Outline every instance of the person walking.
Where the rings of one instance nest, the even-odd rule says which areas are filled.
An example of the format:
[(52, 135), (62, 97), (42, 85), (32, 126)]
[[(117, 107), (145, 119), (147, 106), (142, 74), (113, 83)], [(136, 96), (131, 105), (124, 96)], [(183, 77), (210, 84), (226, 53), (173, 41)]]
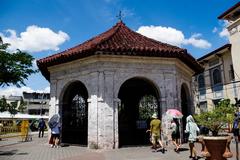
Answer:
[(239, 148), (238, 150), (239, 146), (238, 148), (239, 136), (239, 132), (240, 118), (240, 112), (236, 112), (234, 115), (234, 118), (232, 132), (235, 140), (236, 146), (236, 159), (238, 160), (239, 158)]
[(155, 112), (152, 116), (153, 119), (151, 120), (150, 125), (150, 132), (152, 139), (151, 137), (153, 148), (156, 152), (157, 148), (157, 141), (162, 149), (162, 153), (166, 152), (165, 151), (163, 144), (161, 140), (161, 135), (160, 137), (161, 133), (160, 135), (161, 131), (161, 122), (158, 118), (156, 113)]
[(60, 130), (60, 118), (59, 114), (56, 114), (52, 116), (49, 121), (48, 124), (51, 130), (51, 138), (50, 136), (49, 144), (51, 144), (51, 147), (54, 148), (54, 147), (57, 148), (59, 147)]
[(196, 142), (197, 134), (200, 131), (192, 116), (190, 114), (186, 119), (187, 122), (186, 127), (185, 133), (189, 133), (188, 140), (189, 141), (190, 155), (189, 157), (195, 159), (193, 160), (197, 160), (197, 152), (195, 148), (194, 143)]
[(45, 122), (43, 118), (42, 117), (39, 121), (38, 127), (39, 133), (39, 137), (38, 135), (39, 138), (44, 136), (44, 130), (46, 126)]
[(232, 131), (235, 139), (236, 141), (237, 142), (238, 142), (239, 134), (239, 127), (240, 117), (240, 113), (237, 113), (237, 112), (233, 115), (235, 116), (234, 119), (233, 123), (233, 127)]
[(177, 118), (173, 118), (173, 121), (172, 119), (170, 129), (172, 129), (172, 135), (171, 133), (172, 142), (175, 147), (174, 151), (175, 150), (178, 154), (179, 153), (180, 143), (180, 126), (179, 122)]
[(51, 129), (51, 134), (53, 142), (52, 143), (51, 147), (54, 148), (54, 147), (57, 148), (59, 147), (60, 131), (60, 124), (58, 123), (57, 125), (52, 128)]

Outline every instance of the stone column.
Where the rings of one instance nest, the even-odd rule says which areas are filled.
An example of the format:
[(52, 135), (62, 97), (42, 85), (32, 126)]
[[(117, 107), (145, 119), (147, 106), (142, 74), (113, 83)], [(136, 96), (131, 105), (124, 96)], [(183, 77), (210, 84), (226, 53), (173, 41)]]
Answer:
[(118, 108), (121, 103), (121, 100), (119, 98), (115, 98), (114, 101), (113, 116), (113, 135), (114, 133), (113, 137), (114, 135), (113, 140), (113, 148), (118, 148), (119, 146), (119, 139), (118, 124)]
[(97, 130), (98, 144), (98, 148), (103, 148), (103, 143), (105, 140), (105, 136), (104, 138), (105, 132), (104, 134), (105, 130), (104, 131), (105, 124), (104, 114), (105, 107), (104, 102), (105, 98), (104, 93), (104, 72), (102, 71), (100, 71), (98, 75), (98, 89), (97, 106), (97, 119), (98, 123)]
[(104, 102), (102, 105), (102, 111), (103, 111), (99, 116), (102, 123), (103, 124), (101, 128), (98, 128), (102, 131), (103, 137), (100, 143), (101, 148), (110, 149), (114, 148), (114, 141), (115, 133), (113, 132), (115, 128), (114, 129), (115, 124), (114, 122), (115, 118), (114, 111), (114, 100), (113, 102), (114, 96), (114, 72), (110, 71), (104, 71), (104, 91), (103, 98)]
[(91, 148), (98, 148), (99, 143), (98, 134), (99, 121), (98, 114), (99, 116), (98, 110), (99, 106), (98, 105), (98, 94), (99, 78), (100, 74), (97, 72), (93, 73), (91, 73), (90, 77), (89, 75), (90, 83), (89, 81), (90, 86), (88, 89), (89, 93), (88, 106), (88, 147)]
[(174, 106), (174, 95), (176, 91), (175, 90), (176, 88), (172, 85), (176, 84), (174, 82), (174, 78), (172, 74), (172, 72), (167, 72), (169, 73), (164, 73), (164, 77), (165, 93), (165, 97), (163, 98), (166, 98), (166, 102), (167, 108), (173, 108), (177, 106)]
[(50, 100), (49, 104), (50, 103), (49, 113), (49, 117), (50, 119), (52, 115), (59, 113), (59, 93), (57, 92), (58, 88), (58, 81), (56, 80), (51, 80), (50, 87)]
[[(59, 105), (58, 102), (59, 104), (58, 99), (60, 99), (56, 97), (58, 97), (57, 89), (58, 85), (57, 81), (58, 82), (57, 80), (51, 80), (50, 83), (50, 95), (49, 110), (49, 120), (54, 114), (58, 113), (59, 109)], [(48, 138), (50, 138), (51, 134), (51, 129), (48, 129)]]

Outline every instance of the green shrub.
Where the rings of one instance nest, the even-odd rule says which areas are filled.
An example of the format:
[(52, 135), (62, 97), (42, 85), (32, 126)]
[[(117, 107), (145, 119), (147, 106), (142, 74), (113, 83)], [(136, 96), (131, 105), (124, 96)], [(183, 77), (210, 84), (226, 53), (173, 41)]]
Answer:
[(217, 136), (219, 131), (229, 122), (229, 116), (227, 115), (234, 115), (235, 109), (234, 105), (232, 104), (230, 104), (230, 100), (228, 99), (224, 99), (220, 101), (213, 110), (208, 112), (204, 112), (194, 116), (195, 119), (198, 125), (204, 126), (208, 128), (212, 133), (213, 136)]

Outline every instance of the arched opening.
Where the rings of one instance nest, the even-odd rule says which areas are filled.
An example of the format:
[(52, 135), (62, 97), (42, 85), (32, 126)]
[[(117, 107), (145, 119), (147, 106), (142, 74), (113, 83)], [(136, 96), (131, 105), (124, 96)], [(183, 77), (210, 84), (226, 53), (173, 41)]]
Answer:
[(149, 144), (149, 135), (145, 133), (148, 128), (149, 130), (150, 118), (154, 112), (158, 113), (159, 118), (161, 116), (160, 108), (158, 100), (159, 100), (159, 93), (155, 86), (149, 81), (145, 79), (141, 78), (133, 78), (124, 82), (121, 87), (119, 92), (118, 97), (121, 101), (121, 105), (119, 107), (119, 113), (118, 117), (119, 127), (119, 146), (136, 145), (142, 145)]
[[(189, 95), (190, 97), (188, 90), (188, 86), (187, 88), (186, 84), (183, 84), (181, 87), (181, 107), (183, 115), (182, 120), (182, 130), (183, 132), (186, 128), (186, 117), (191, 114), (191, 112), (189, 106), (190, 106), (189, 103)], [(189, 137), (185, 137), (185, 134), (183, 134), (183, 141), (186, 142), (187, 142), (187, 138)]]
[(88, 102), (87, 104), (88, 93), (86, 88), (83, 83), (77, 81), (70, 84), (65, 91), (63, 96), (61, 116), (62, 116), (62, 132), (61, 137), (62, 143), (74, 144), (81, 145), (87, 145), (88, 125)]

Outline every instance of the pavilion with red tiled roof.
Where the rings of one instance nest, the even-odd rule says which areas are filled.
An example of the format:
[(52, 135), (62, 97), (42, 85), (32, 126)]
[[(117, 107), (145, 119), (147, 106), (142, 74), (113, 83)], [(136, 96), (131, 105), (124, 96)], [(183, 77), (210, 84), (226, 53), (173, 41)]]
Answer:
[[(149, 126), (148, 121), (151, 117), (153, 113), (157, 113), (159, 118), (165, 119), (165, 112), (170, 108), (174, 108), (180, 110), (186, 116), (194, 113), (192, 90), (192, 76), (197, 73), (202, 71), (201, 67), (191, 55), (184, 49), (154, 40), (146, 37), (130, 29), (120, 20), (115, 26), (103, 33), (79, 45), (54, 55), (38, 60), (37, 64), (41, 72), (50, 83), (51, 105), (49, 112), (49, 116), (59, 113), (61, 117), (61, 143), (84, 145), (93, 148), (106, 148), (111, 149), (125, 146), (126, 145), (145, 145), (149, 143), (149, 136), (145, 133)], [(167, 128), (163, 130), (167, 133)]]
[(48, 67), (68, 62), (78, 59), (94, 55), (102, 54), (107, 55), (123, 55), (134, 56), (155, 57), (159, 57), (178, 58), (195, 71), (198, 72), (202, 70), (202, 69), (193, 57), (188, 53), (186, 49), (184, 49), (164, 43), (148, 38), (140, 34), (135, 32), (130, 29), (121, 21), (117, 23), (117, 24), (107, 31), (81, 44), (57, 54), (38, 60), (37, 64), (40, 70), (47, 80), (49, 80), (49, 72), (46, 67)]

